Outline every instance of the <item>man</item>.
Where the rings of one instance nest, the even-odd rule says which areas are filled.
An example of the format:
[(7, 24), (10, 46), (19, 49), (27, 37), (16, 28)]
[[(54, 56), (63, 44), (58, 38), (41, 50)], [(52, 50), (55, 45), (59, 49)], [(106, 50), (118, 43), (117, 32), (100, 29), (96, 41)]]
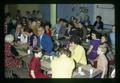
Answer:
[(75, 64), (73, 59), (69, 58), (71, 57), (71, 52), (69, 50), (65, 49), (61, 49), (60, 54), (59, 52), (60, 57), (56, 59), (55, 59), (51, 62), (51, 66), (52, 72), (51, 71), (52, 75), (52, 78), (71, 78), (72, 77), (73, 69), (75, 68)]
[(51, 51), (52, 53), (53, 47), (53, 43), (51, 37), (49, 36), (45, 33), (45, 29), (43, 25), (41, 25), (38, 29), (38, 43), (39, 47), (45, 51), (45, 54), (50, 55)]
[(79, 37), (77, 36), (73, 36), (70, 38), (70, 42), (69, 49), (70, 50), (72, 54), (71, 58), (73, 58), (74, 59), (76, 63), (81, 63), (79, 64), (87, 65), (86, 55), (85, 54), (85, 50), (80, 44), (81, 42), (79, 41), (81, 41)]

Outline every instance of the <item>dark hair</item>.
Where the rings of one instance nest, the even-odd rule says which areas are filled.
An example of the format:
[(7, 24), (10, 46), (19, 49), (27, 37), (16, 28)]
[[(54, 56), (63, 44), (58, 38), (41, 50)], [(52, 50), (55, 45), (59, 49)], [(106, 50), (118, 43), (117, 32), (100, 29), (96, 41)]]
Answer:
[(51, 25), (48, 21), (47, 23), (46, 21), (45, 26), (49, 26), (50, 29), (51, 27)]
[(75, 27), (73, 23), (71, 22), (70, 21), (67, 25), (68, 27), (69, 23), (72, 27)]
[(34, 55), (36, 53), (42, 52), (41, 49), (37, 48), (39, 47), (34, 47), (32, 51)]
[(45, 24), (41, 24), (39, 28), (41, 28), (45, 30)]
[(98, 17), (101, 21), (102, 17), (100, 16), (96, 16), (97, 19)]
[(70, 39), (70, 40), (68, 41), (73, 42), (78, 45), (81, 45), (81, 40), (79, 36), (75, 35), (73, 35)]
[(71, 51), (68, 49), (61, 48), (59, 51), (60, 54), (64, 54), (69, 57), (71, 57)]
[(28, 32), (29, 33), (33, 32), (31, 28), (25, 27), (24, 30), (24, 32)]
[(102, 35), (96, 31), (94, 30), (91, 32), (97, 36), (95, 37), (100, 39)]

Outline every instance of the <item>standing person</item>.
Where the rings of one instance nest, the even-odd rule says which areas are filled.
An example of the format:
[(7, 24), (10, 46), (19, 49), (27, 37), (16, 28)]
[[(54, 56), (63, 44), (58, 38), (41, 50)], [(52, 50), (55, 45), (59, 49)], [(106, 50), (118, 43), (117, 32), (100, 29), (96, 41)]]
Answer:
[(101, 43), (99, 38), (99, 34), (95, 31), (93, 32), (92, 33), (92, 40), (90, 42), (90, 46), (88, 52), (87, 50), (88, 59), (95, 68), (96, 66), (96, 59), (98, 55), (97, 56), (97, 51), (98, 47), (100, 44)]
[(73, 69), (75, 68), (75, 64), (73, 59), (69, 58), (71, 57), (71, 52), (69, 50), (65, 49), (61, 49), (59, 53), (59, 58), (55, 59), (51, 62), (52, 76), (52, 78), (71, 78), (72, 77)]
[(29, 74), (31, 78), (49, 78), (43, 74), (40, 68), (41, 65), (40, 60), (41, 56), (42, 58), (42, 53), (40, 49), (36, 47), (34, 48), (33, 49), (33, 55), (34, 55), (31, 60), (29, 66)]
[(71, 51), (71, 55), (73, 55), (70, 57), (74, 59), (76, 63), (81, 63), (79, 64), (87, 65), (87, 62), (85, 53), (85, 49), (80, 45), (81, 41), (79, 37), (77, 36), (73, 36), (70, 38), (70, 42), (69, 49)]
[(102, 21), (102, 17), (101, 16), (97, 16), (96, 19), (95, 23), (94, 24), (95, 30), (99, 29), (103, 30), (103, 25), (104, 25)]
[(115, 45), (115, 25), (113, 25), (112, 30), (112, 31), (109, 36), (110, 38), (111, 43), (114, 47)]
[(39, 47), (45, 51), (45, 54), (50, 55), (53, 49), (53, 43), (51, 37), (46, 34), (45, 32), (45, 28), (42, 24), (38, 29), (38, 43)]
[(106, 57), (105, 54), (107, 50), (105, 46), (104, 45), (100, 45), (98, 48), (97, 53), (99, 55), (97, 61), (97, 69), (100, 69), (102, 72), (101, 78), (105, 78), (105, 77), (107, 74), (108, 66), (108, 62)]

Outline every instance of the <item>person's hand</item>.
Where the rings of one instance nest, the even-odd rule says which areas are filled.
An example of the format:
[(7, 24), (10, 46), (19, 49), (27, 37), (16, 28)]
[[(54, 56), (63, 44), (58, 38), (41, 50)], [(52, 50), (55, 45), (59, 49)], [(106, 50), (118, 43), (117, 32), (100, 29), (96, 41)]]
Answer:
[(52, 74), (52, 71), (49, 71), (46, 73), (51, 74)]

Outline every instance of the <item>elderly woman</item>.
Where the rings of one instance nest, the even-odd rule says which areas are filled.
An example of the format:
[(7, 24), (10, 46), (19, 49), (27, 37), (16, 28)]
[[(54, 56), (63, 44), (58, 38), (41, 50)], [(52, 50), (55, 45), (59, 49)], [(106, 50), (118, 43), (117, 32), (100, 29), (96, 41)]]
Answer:
[(11, 68), (15, 67), (19, 68), (21, 64), (21, 61), (14, 56), (16, 55), (17, 57), (18, 54), (14, 47), (12, 45), (14, 39), (13, 35), (9, 34), (5, 36), (5, 51), (4, 49), (5, 57), (5, 68)]

